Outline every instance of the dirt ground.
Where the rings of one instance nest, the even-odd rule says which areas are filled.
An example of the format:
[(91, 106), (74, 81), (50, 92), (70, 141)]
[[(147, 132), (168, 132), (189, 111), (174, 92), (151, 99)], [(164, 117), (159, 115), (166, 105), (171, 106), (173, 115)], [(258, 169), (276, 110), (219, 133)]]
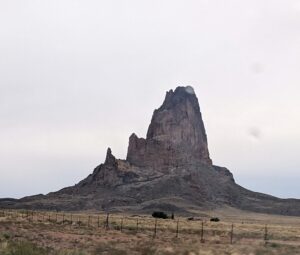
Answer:
[[(300, 254), (300, 218), (294, 217), (274, 216), (234, 211), (223, 211), (207, 212), (208, 217), (196, 218), (175, 217), (175, 220), (156, 220), (151, 217), (143, 215), (109, 215), (108, 219), (106, 214), (88, 214), (84, 213), (78, 214), (46, 212), (11, 212), (0, 213), (0, 255), (20, 254), (24, 255), (31, 254), (80, 254), (84, 255), (105, 254), (185, 254), (189, 255), (204, 254), (219, 255), (223, 254), (244, 255), (268, 254), (277, 255), (295, 255)], [(220, 218), (220, 222), (210, 222), (210, 214)]]

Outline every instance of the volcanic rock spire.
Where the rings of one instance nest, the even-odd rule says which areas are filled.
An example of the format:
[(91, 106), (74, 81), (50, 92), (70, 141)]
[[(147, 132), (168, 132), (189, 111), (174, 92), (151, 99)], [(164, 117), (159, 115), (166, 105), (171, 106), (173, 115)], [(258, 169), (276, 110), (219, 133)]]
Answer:
[(112, 154), (112, 150), (108, 148), (105, 162), (96, 167), (91, 174), (77, 184), (46, 195), (39, 195), (17, 199), (0, 199), (0, 208), (59, 210), (68, 211), (83, 210), (95, 210), (151, 213), (157, 210), (191, 214), (224, 206), (226, 210), (230, 207), (257, 212), (300, 216), (300, 200), (294, 199), (281, 199), (268, 195), (250, 191), (236, 184), (232, 174), (228, 169), (212, 165), (208, 150), (206, 134), (197, 98), (192, 87), (179, 87), (168, 92), (162, 106), (154, 112), (146, 139), (138, 137), (134, 134), (130, 137), (127, 160), (116, 159)]
[(162, 105), (159, 109), (155, 110), (147, 134), (147, 139), (139, 138), (133, 133), (130, 138), (127, 157), (127, 161), (134, 165), (146, 167), (152, 167), (162, 169), (168, 167), (190, 164), (200, 163), (208, 165), (212, 164), (209, 154), (206, 133), (203, 122), (198, 100), (192, 87), (189, 86), (185, 87), (177, 87), (175, 91), (171, 90), (167, 92), (165, 99)]

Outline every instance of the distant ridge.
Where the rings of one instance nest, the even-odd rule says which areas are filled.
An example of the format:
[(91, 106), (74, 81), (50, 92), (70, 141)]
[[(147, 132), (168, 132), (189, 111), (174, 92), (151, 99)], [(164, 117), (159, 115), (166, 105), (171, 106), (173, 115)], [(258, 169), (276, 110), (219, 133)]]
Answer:
[(94, 210), (151, 212), (158, 209), (173, 212), (190, 213), (198, 210), (218, 208), (226, 206), (256, 212), (300, 216), (300, 200), (294, 199), (281, 199), (267, 195), (250, 191), (236, 184), (232, 174), (227, 168), (214, 166), (209, 154), (207, 137), (198, 100), (194, 90), (191, 86), (187, 86), (168, 91), (162, 106), (155, 110), (147, 134), (146, 138), (139, 138), (134, 133), (130, 136), (127, 156), (126, 160), (121, 160), (114, 157), (110, 148), (108, 149), (105, 162), (94, 169), (93, 173), (77, 184), (49, 194), (26, 197), (18, 200), (14, 199), (0, 199), (0, 208), (21, 208), (53, 210)]

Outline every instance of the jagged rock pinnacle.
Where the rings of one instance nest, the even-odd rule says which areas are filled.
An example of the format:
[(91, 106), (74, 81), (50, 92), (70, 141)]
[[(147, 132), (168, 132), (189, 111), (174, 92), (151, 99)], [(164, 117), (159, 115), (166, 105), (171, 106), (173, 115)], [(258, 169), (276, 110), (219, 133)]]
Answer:
[(186, 87), (177, 87), (175, 91), (171, 90), (167, 92), (165, 99), (161, 107), (154, 111), (151, 123), (148, 130), (146, 139), (139, 138), (134, 134), (130, 137), (127, 157), (127, 161), (138, 166), (150, 166), (155, 167), (174, 166), (186, 164), (201, 163), (211, 165), (212, 163), (209, 154), (207, 143), (207, 138), (197, 97), (191, 85)]
[(112, 154), (112, 152), (110, 148), (108, 148), (107, 151), (105, 162), (106, 165), (115, 165), (116, 163), (116, 159)]

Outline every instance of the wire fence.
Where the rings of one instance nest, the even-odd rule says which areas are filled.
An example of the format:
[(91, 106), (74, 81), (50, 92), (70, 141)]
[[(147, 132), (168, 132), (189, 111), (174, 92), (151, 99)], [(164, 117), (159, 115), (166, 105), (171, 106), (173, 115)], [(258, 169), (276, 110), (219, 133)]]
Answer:
[(71, 228), (88, 229), (95, 231), (99, 230), (106, 231), (119, 231), (125, 234), (142, 234), (154, 238), (183, 238), (191, 236), (196, 237), (203, 243), (207, 242), (212, 243), (225, 243), (234, 245), (240, 243), (250, 243), (254, 241), (259, 241), (267, 245), (270, 242), (282, 242), (286, 241), (300, 243), (300, 229), (296, 226), (285, 226), (273, 224), (269, 225), (260, 223), (228, 222), (212, 222), (207, 218), (193, 220), (180, 217), (173, 219), (159, 219), (143, 215), (125, 215), (105, 213), (104, 212), (95, 214), (45, 211), (17, 210), (0, 210), (0, 218), (5, 218), (12, 221), (21, 221), (33, 224), (44, 224), (62, 226), (70, 226)]

